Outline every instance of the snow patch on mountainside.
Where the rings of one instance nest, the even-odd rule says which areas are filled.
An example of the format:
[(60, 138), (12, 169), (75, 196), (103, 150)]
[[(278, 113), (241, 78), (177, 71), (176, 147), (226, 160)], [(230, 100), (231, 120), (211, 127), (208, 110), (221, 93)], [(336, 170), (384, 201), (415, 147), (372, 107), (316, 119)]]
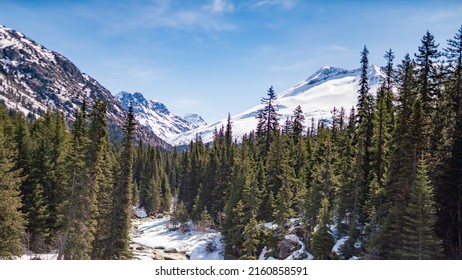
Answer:
[[(329, 66), (325, 66), (305, 80), (295, 86), (284, 91), (277, 95), (276, 103), (280, 116), (280, 124), (284, 123), (286, 119), (293, 115), (295, 108), (300, 104), (305, 116), (305, 125), (309, 125), (312, 118), (316, 121), (321, 120), (327, 120), (331, 118), (331, 112), (334, 107), (338, 109), (342, 107), (348, 112), (357, 102), (359, 77), (360, 78), (361, 69), (349, 70)], [(205, 143), (213, 141), (213, 133), (215, 130), (226, 126), (227, 119), (225, 118), (219, 121), (169, 138), (167, 141), (173, 145), (182, 145), (187, 144), (199, 135)], [(233, 135), (239, 142), (243, 135), (256, 129), (257, 123), (256, 117), (259, 110), (263, 108), (262, 103), (246, 111), (231, 117), (233, 128)], [(368, 75), (371, 92), (375, 93), (384, 75), (380, 67), (371, 64), (368, 69)]]

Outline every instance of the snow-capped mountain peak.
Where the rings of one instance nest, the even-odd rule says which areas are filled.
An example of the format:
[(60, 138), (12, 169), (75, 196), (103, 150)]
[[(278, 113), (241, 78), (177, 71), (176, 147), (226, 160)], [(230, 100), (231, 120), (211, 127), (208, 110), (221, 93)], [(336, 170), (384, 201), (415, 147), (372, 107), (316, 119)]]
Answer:
[(202, 117), (197, 114), (192, 113), (188, 113), (184, 115), (183, 118), (184, 119), (195, 126), (195, 128), (197, 128), (201, 126), (207, 125), (207, 124), (203, 119)]
[(148, 127), (162, 139), (166, 140), (167, 139), (199, 127), (198, 123), (201, 120), (205, 124), (202, 118), (196, 114), (192, 114), (190, 119), (178, 116), (170, 112), (164, 104), (153, 99), (146, 100), (142, 93), (137, 92), (133, 93), (123, 91), (115, 95), (125, 109), (128, 109), (129, 105), (132, 104), (136, 119), (143, 125)]
[[(350, 77), (354, 76), (359, 77), (361, 69), (348, 70), (328, 65), (323, 67), (316, 72), (307, 79), (303, 81), (295, 86), (283, 92), (279, 96), (279, 98), (291, 96), (295, 96), (305, 92), (312, 88), (317, 86), (330, 80), (341, 79), (346, 77)], [(370, 65), (368, 69), (368, 76), (370, 84), (376, 84), (380, 79), (384, 77), (384, 74), (380, 67), (375, 65)]]
[[(321, 120), (331, 118), (331, 111), (334, 107), (338, 108), (343, 107), (348, 110), (357, 104), (357, 99), (359, 78), (360, 80), (361, 69), (349, 70), (331, 66), (324, 66), (305, 80), (290, 88), (280, 93), (276, 97), (276, 106), (280, 115), (281, 113), (280, 121), (281, 123), (288, 117), (292, 116), (293, 112), (298, 105), (300, 105), (304, 113), (307, 126), (310, 119)], [(239, 140), (244, 134), (256, 129), (257, 123), (256, 115), (263, 106), (260, 104), (230, 118), (233, 124), (233, 136)], [(169, 139), (169, 143), (176, 145), (181, 145), (186, 144), (199, 134), (204, 142), (212, 142), (214, 129), (226, 125), (227, 120), (226, 118), (212, 124), (200, 127)], [(380, 83), (385, 75), (379, 66), (373, 65), (368, 66), (368, 75), (371, 92), (375, 93)]]

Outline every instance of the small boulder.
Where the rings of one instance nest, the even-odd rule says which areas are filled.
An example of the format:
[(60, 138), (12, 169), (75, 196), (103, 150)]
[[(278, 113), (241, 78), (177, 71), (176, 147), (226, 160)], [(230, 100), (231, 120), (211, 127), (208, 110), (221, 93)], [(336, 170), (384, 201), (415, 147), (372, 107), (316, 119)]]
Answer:
[(153, 255), (152, 258), (154, 260), (164, 260), (166, 259), (162, 256), (158, 255)]
[(301, 245), (297, 242), (293, 240), (289, 239), (284, 239), (280, 241), (278, 245), (278, 253), (277, 255), (279, 259), (285, 259), (291, 255), (294, 252), (300, 249), (301, 247)]
[(178, 253), (177, 249), (173, 248), (167, 248), (169, 249), (164, 249), (164, 253), (170, 254), (177, 253)]

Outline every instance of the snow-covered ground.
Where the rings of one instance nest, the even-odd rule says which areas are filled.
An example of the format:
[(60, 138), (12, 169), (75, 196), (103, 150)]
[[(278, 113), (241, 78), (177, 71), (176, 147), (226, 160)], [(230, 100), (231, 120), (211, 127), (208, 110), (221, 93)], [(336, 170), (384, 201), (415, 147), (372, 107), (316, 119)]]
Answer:
[[(164, 257), (168, 256), (172, 259), (209, 260), (224, 260), (224, 245), (221, 233), (214, 230), (209, 229), (205, 232), (194, 230), (183, 233), (177, 230), (173, 230), (169, 229), (169, 216), (159, 218), (147, 217), (146, 213), (144, 209), (134, 208), (133, 212), (137, 218), (131, 221), (133, 228), (131, 237), (132, 247), (134, 250), (134, 259), (144, 259), (142, 260), (156, 259), (155, 255)], [(297, 228), (301, 225), (296, 218), (290, 220), (291, 225), (288, 233), (283, 236), (284, 240), (292, 241), (290, 246), (297, 244), (296, 249), (283, 257), (286, 260), (302, 259), (311, 260), (315, 257), (309, 252), (303, 239), (295, 234)], [(57, 253), (37, 254), (31, 252), (27, 252), (16, 260), (31, 260), (35, 259), (48, 260), (57, 260)], [(258, 260), (275, 260), (269, 253), (273, 250), (264, 247), (258, 255)], [(339, 249), (344, 242), (349, 238), (347, 236), (339, 239), (333, 247), (332, 251), (339, 254)], [(265, 223), (259, 225), (260, 229), (276, 230), (277, 226), (273, 223)]]
[(224, 259), (224, 245), (222, 241), (222, 237), (219, 232), (212, 230), (205, 232), (196, 231), (194, 230), (184, 233), (177, 230), (173, 231), (168, 229), (168, 217), (165, 218), (151, 219), (144, 221), (140, 220), (139, 224), (137, 227), (137, 233), (132, 238), (132, 242), (138, 244), (148, 247), (155, 248), (164, 248), (165, 250), (174, 249), (178, 252), (183, 252), (192, 260), (220, 260)]
[(57, 260), (58, 253), (56, 252), (54, 253), (38, 254), (31, 252), (26, 252), (21, 256), (14, 259), (19, 260)]

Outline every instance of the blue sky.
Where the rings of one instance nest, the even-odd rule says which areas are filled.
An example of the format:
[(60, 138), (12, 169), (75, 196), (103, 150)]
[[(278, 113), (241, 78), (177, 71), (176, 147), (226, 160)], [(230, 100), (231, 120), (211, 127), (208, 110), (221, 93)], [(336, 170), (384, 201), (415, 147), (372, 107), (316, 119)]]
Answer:
[(226, 117), (228, 113), (235, 114), (259, 103), (271, 84), (279, 93), (305, 79), (324, 65), (331, 65), (351, 69), (359, 67), (359, 54), (365, 44), (370, 51), (370, 63), (384, 65), (383, 53), (391, 47), (396, 53), (395, 65), (399, 63), (406, 52), (415, 53), (422, 37), (427, 29), (434, 34), (437, 42), (443, 48), (447, 39), (452, 38), (462, 23), (462, 3), (457, 1), (357, 1), (247, 0), (238, 1), (224, 0), (191, 1), (187, 0), (117, 1), (106, 0), (52, 1), (18, 1), (0, 0), (0, 23), (23, 33), (48, 48), (57, 51), (73, 61), (83, 71), (95, 78), (114, 94), (120, 91), (142, 92), (146, 97), (156, 99), (166, 104), (171, 111), (180, 115), (190, 112), (199, 113), (210, 123)]

